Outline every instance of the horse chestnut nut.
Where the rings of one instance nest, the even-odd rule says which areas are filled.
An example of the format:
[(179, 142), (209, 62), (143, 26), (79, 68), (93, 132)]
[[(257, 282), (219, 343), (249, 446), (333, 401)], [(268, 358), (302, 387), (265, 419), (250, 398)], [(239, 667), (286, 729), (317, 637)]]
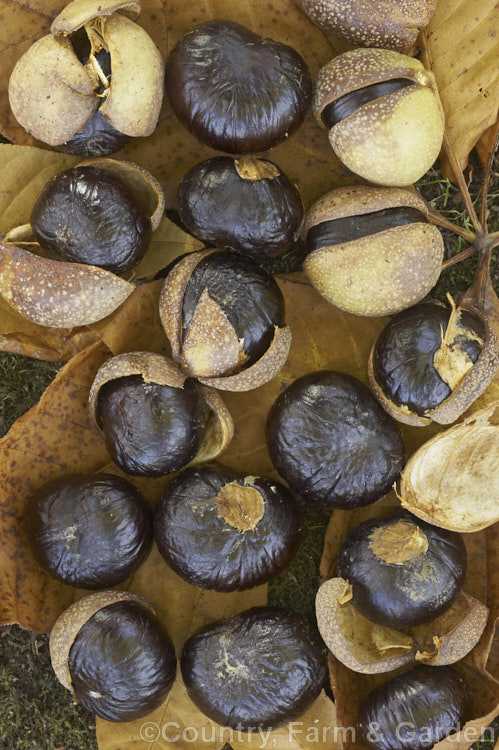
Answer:
[(210, 718), (222, 725), (248, 731), (257, 727), (274, 729), (293, 720), (305, 712), (320, 693), (326, 674), (325, 653), (317, 630), (303, 618), (293, 612), (275, 607), (254, 607), (231, 618), (208, 626), (186, 641), (181, 658), (182, 675), (189, 695), (198, 708)]
[(166, 92), (175, 115), (201, 142), (216, 149), (234, 154), (261, 152), (278, 144), (294, 132), (303, 120), (311, 100), (312, 83), (305, 63), (299, 54), (289, 46), (259, 35), (235, 22), (216, 19), (196, 26), (183, 35), (170, 52), (166, 66)]
[(249, 258), (235, 252), (216, 248), (188, 254), (175, 265), (166, 278), (160, 295), (160, 318), (171, 345), (173, 357), (189, 375), (208, 385), (224, 390), (241, 391), (250, 390), (267, 382), (280, 370), (286, 359), (291, 341), (290, 329), (284, 325), (284, 298), (278, 285), (271, 275)]
[(103, 156), (119, 149), (132, 137), (150, 135), (156, 127), (163, 96), (164, 64), (159, 51), (147, 33), (134, 22), (140, 12), (140, 3), (128, 0), (112, 2), (72, 0), (60, 13), (51, 24), (51, 33), (36, 41), (16, 63), (9, 81), (9, 102), (15, 117), (28, 133), (45, 143), (82, 156)]
[(272, 464), (293, 490), (308, 500), (322, 502), (333, 507), (352, 508), (373, 503), (388, 492), (404, 464), (404, 446), (396, 423), (384, 412), (366, 387), (356, 379), (346, 374), (332, 371), (318, 371), (299, 377), (276, 399), (268, 415), (266, 430), (268, 448)]
[(430, 750), (440, 741), (452, 733), (458, 732), (472, 715), (472, 701), (467, 683), (461, 675), (450, 667), (437, 667), (419, 666), (374, 689), (368, 696), (361, 707), (359, 725), (368, 745), (375, 750)]
[(76, 475), (63, 477), (46, 484), (38, 490), (32, 498), (25, 517), (25, 524), (33, 551), (43, 569), (64, 583), (77, 587), (90, 589), (111, 587), (123, 582), (134, 572), (144, 558), (152, 542), (152, 511), (138, 490), (122, 477), (99, 473), (91, 476)]
[(313, 107), (316, 118), (320, 125), (328, 130), (330, 142), (334, 152), (347, 168), (373, 183), (394, 186), (406, 186), (416, 181), (425, 174), (437, 158), (443, 141), (444, 117), (434, 76), (418, 60), (390, 50), (376, 49), (355, 49), (339, 55), (320, 70), (316, 84)]
[(422, 303), (400, 313), (389, 322), (375, 341), (369, 358), (368, 371), (371, 385), (376, 396), (386, 411), (399, 421), (416, 426), (423, 426), (433, 421), (443, 424), (455, 421), (487, 387), (495, 374), (499, 363), (499, 353), (497, 337), (487, 318), (474, 310), (456, 306), (450, 297), (451, 308), (435, 301)]
[(160, 552), (171, 568), (190, 583), (198, 587), (222, 591), (243, 590), (263, 583), (283, 570), (293, 558), (301, 541), (302, 519), (301, 514), (291, 492), (282, 484), (260, 477), (244, 475), (216, 464), (185, 470), (166, 485), (156, 510), (154, 524), (156, 542)]
[(216, 457), (229, 443), (233, 433), (232, 419), (219, 395), (182, 373), (174, 362), (160, 355), (144, 352), (135, 352), (116, 356), (105, 362), (98, 371), (90, 391), (90, 415), (94, 424), (104, 437), (109, 453), (116, 464), (129, 475), (160, 476), (176, 471), (193, 462), (199, 463)]
[(338, 576), (347, 579), (352, 588), (352, 604), (367, 618), (376, 623), (398, 628), (412, 627), (433, 620), (445, 611), (457, 598), (466, 573), (466, 549), (461, 535), (435, 527), (403, 512), (387, 518), (378, 518), (366, 521), (353, 529), (343, 543), (338, 558)]
[(62, 613), (52, 628), (49, 645), (52, 666), (58, 679), (86, 709), (108, 721), (121, 722), (132, 721), (149, 713), (160, 706), (171, 688), (176, 675), (176, 660), (174, 646), (155, 614), (152, 605), (142, 598), (129, 592), (111, 590), (92, 594), (77, 601)]
[(94, 166), (80, 166), (58, 173), (46, 183), (32, 210), (30, 222), (35, 236), (41, 246), (62, 259), (100, 267), (118, 274), (126, 272), (138, 264), (148, 249), (152, 233), (151, 219), (137, 203), (132, 193), (124, 182), (112, 173)]
[(416, 193), (400, 188), (352, 186), (331, 191), (318, 200), (307, 213), (304, 229), (306, 236), (307, 254), (303, 269), (313, 285), (325, 299), (341, 309), (354, 314), (375, 316), (395, 313), (421, 300), (436, 283), (441, 271), (444, 249), (443, 239), (438, 228), (428, 223), (426, 203)]
[(235, 160), (228, 157), (215, 157), (193, 167), (181, 180), (177, 200), (177, 206), (181, 220), (194, 235), (213, 245), (230, 247), (261, 262), (269, 257), (285, 253), (299, 236), (304, 212), (302, 201), (296, 188), (274, 163), (246, 156)]

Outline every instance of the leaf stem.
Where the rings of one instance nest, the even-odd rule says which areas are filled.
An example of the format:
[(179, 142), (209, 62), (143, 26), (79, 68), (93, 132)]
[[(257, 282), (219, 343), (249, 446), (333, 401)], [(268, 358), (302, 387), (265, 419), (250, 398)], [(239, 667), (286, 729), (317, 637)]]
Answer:
[(443, 262), (442, 266), (442, 270), (446, 270), (456, 264), (473, 256), (477, 251), (477, 246), (472, 245), (459, 253)]
[(470, 218), (474, 227), (476, 234), (480, 234), (483, 232), (482, 225), (477, 215), (462, 171), (459, 165), (452, 142), (450, 141), (446, 128), (444, 135), (443, 147), (453, 173), (457, 182)]
[(486, 235), (488, 243), (487, 243), (491, 250), (499, 246), (499, 231), (497, 231)]
[(495, 142), (488, 155), (487, 162), (485, 170), (484, 179), (481, 191), (481, 222), (484, 229), (484, 233), (488, 233), (487, 220), (487, 202), (488, 192), (492, 171), (492, 166), (495, 152), (498, 146), (499, 140), (499, 120), (495, 129)]
[(468, 242), (472, 243), (476, 240), (476, 235), (475, 233), (449, 221), (442, 216), (438, 211), (429, 204), (428, 204), (428, 218), (435, 224), (443, 228), (446, 228), (460, 236)]

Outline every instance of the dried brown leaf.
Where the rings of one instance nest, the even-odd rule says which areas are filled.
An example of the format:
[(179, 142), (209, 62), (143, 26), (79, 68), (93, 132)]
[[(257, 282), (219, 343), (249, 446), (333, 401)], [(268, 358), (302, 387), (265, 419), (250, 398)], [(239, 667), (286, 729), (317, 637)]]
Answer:
[(266, 747), (276, 750), (339, 750), (340, 746), (335, 739), (335, 708), (333, 703), (323, 692), (307, 712), (295, 722), (272, 732), (265, 730), (260, 733), (257, 728), (250, 734), (220, 726), (200, 713), (189, 697), (179, 674), (178, 675), (172, 690), (163, 705), (144, 719), (122, 725), (121, 732), (118, 725), (97, 718), (97, 737), (99, 750), (140, 750), (146, 741), (155, 750), (167, 750), (172, 747), (178, 750), (187, 750), (198, 747), (204, 750), (221, 750), (228, 741), (232, 750), (256, 749)]
[[(427, 67), (434, 71), (446, 117), (446, 130), (461, 169), (466, 166), (469, 153), (487, 129), (494, 125), (498, 118), (499, 96), (499, 75), (497, 63), (499, 51), (499, 39), (497, 33), (499, 25), (499, 8), (495, 0), (484, 0), (477, 4), (475, 0), (439, 0), (433, 19), (420, 36), (424, 50), (422, 59)], [(446, 162), (444, 173), (452, 178), (452, 172)]]
[(0, 564), (3, 572), (0, 581), (0, 623), (18, 622), (24, 627), (43, 633), (50, 628), (58, 614), (78, 596), (78, 592), (55, 581), (42, 573), (26, 544), (21, 525), (27, 501), (33, 492), (47, 481), (69, 473), (93, 473), (109, 462), (103, 441), (98, 438), (90, 424), (87, 412), (88, 389), (97, 369), (108, 356), (107, 349), (99, 342), (83, 352), (76, 355), (58, 374), (37, 405), (17, 421), (6, 436), (0, 442), (0, 473), (3, 490), (1, 523), (2, 541), (0, 548)]

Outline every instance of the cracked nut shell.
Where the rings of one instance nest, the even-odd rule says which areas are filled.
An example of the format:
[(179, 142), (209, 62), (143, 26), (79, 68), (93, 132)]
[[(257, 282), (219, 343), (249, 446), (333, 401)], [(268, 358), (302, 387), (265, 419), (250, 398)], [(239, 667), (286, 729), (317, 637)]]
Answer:
[(275, 607), (255, 607), (226, 620), (208, 626), (192, 637), (185, 644), (181, 659), (182, 675), (191, 699), (205, 715), (222, 725), (249, 731), (249, 727), (275, 728), (287, 723), (304, 713), (320, 693), (326, 674), (325, 652), (319, 634), (304, 618), (293, 612)]
[(121, 722), (132, 721), (146, 715), (162, 704), (174, 681), (176, 672), (176, 660), (174, 647), (167, 633), (157, 618), (151, 603), (131, 593), (111, 590), (90, 595), (74, 603), (59, 617), (52, 629), (49, 646), (53, 668), (59, 680), (86, 709), (108, 721)]
[(229, 443), (233, 433), (233, 422), (219, 395), (181, 373), (176, 364), (163, 356), (145, 352), (135, 352), (112, 357), (98, 370), (90, 391), (90, 414), (94, 424), (104, 437), (107, 448), (114, 462), (127, 474), (145, 476), (162, 476), (178, 470), (193, 462), (197, 463), (215, 458)]
[[(107, 270), (90, 264), (69, 262), (49, 257), (42, 257), (44, 252), (36, 241), (30, 223), (10, 229), (0, 237), (0, 294), (18, 313), (40, 325), (62, 328), (88, 325), (106, 317), (120, 306), (134, 291), (135, 285)], [(101, 170), (125, 184), (133, 197), (133, 203), (147, 214), (153, 231), (158, 228), (164, 211), (165, 198), (160, 184), (150, 173), (133, 163), (106, 158), (96, 158), (82, 161), (78, 166)], [(89, 222), (87, 217), (79, 215), (84, 224)], [(71, 230), (63, 229), (63, 235)]]
[(368, 366), (369, 379), (375, 395), (386, 411), (399, 421), (415, 426), (423, 426), (433, 421), (444, 424), (455, 421), (489, 385), (499, 365), (499, 353), (497, 337), (486, 317), (467, 307), (456, 307), (449, 294), (450, 308), (439, 302), (426, 302), (400, 313), (388, 323), (379, 335), (371, 351)]
[(45, 143), (82, 156), (103, 156), (121, 148), (130, 137), (150, 135), (156, 126), (163, 97), (164, 64), (159, 52), (149, 35), (134, 22), (140, 12), (140, 3), (127, 0), (116, 2), (108, 0), (72, 0), (53, 21), (50, 34), (36, 41), (16, 63), (9, 81), (9, 102), (14, 115), (27, 132)]
[(166, 278), (160, 295), (160, 318), (172, 348), (172, 356), (190, 376), (195, 377), (201, 382), (219, 389), (237, 391), (249, 390), (264, 384), (278, 372), (286, 360), (291, 341), (290, 329), (284, 325), (284, 298), (273, 276), (251, 260), (238, 253), (215, 248), (188, 254), (175, 265)]
[(472, 715), (472, 701), (469, 689), (465, 680), (457, 671), (449, 667), (437, 667), (419, 666), (374, 689), (368, 696), (361, 707), (359, 719), (359, 726), (368, 745), (375, 750), (431, 750), (435, 744), (463, 726)]
[(415, 182), (427, 172), (437, 158), (442, 144), (444, 129), (444, 117), (434, 77), (418, 60), (393, 51), (373, 48), (352, 50), (336, 57), (320, 70), (315, 88), (313, 107), (315, 116), (319, 124), (328, 130), (329, 140), (334, 151), (343, 164), (353, 172), (373, 183), (394, 186), (406, 186)]
[(301, 7), (314, 23), (323, 29), (334, 32), (358, 47), (371, 47), (391, 49), (401, 51), (415, 44), (419, 31), (429, 23), (435, 11), (437, 0), (386, 0), (377, 4), (375, 8), (364, 0), (301, 0)]
[(416, 663), (441, 666), (455, 663), (466, 656), (478, 643), (487, 624), (489, 613), (488, 608), (478, 600), (462, 592), (444, 613), (428, 623), (409, 628), (398, 629), (385, 625), (379, 625), (363, 615), (353, 604), (352, 586), (344, 578), (330, 578), (321, 585), (316, 597), (316, 612), (318, 628), (325, 643), (336, 658), (351, 670), (364, 674), (380, 674)]
[(91, 476), (75, 475), (63, 477), (48, 483), (38, 490), (32, 498), (26, 512), (24, 525), (28, 533), (31, 548), (44, 571), (66, 584), (81, 588), (93, 589), (112, 587), (126, 580), (140, 565), (151, 545), (153, 536), (152, 511), (140, 492), (125, 479), (114, 475), (99, 473)]
[(345, 539), (338, 557), (338, 576), (347, 579), (352, 588), (352, 604), (366, 617), (378, 624), (399, 628), (413, 627), (431, 621), (447, 610), (457, 598), (466, 573), (467, 564), (466, 549), (461, 535), (435, 527), (416, 518), (405, 512), (401, 512), (387, 518), (368, 520), (353, 529)]
[(334, 190), (326, 194), (314, 204), (307, 214), (304, 227), (306, 238), (307, 254), (303, 268), (312, 284), (327, 301), (343, 310), (354, 314), (375, 316), (393, 314), (414, 304), (423, 298), (436, 283), (441, 271), (444, 249), (443, 239), (438, 228), (428, 223), (426, 202), (416, 193), (399, 188), (352, 186)]
[(499, 521), (499, 401), (493, 401), (487, 407), (476, 412), (462, 422), (440, 433), (425, 443), (411, 456), (401, 476), (400, 499), (403, 506), (416, 516), (438, 527), (465, 533), (479, 531)]
[(303, 518), (291, 492), (281, 484), (261, 477), (247, 476), (215, 464), (186, 469), (169, 483), (163, 492), (155, 513), (154, 526), (156, 543), (160, 552), (170, 567), (191, 584), (203, 588), (226, 592), (246, 589), (263, 583), (283, 570), (294, 557), (300, 544)]
[(305, 63), (299, 54), (289, 46), (259, 35), (232, 21), (216, 19), (196, 26), (183, 35), (170, 52), (166, 65), (166, 93), (175, 114), (185, 127), (203, 143), (216, 149), (234, 154), (257, 153), (275, 146), (294, 132), (304, 119), (312, 94), (312, 83)]
[(177, 207), (181, 220), (194, 235), (213, 245), (232, 248), (260, 262), (269, 257), (285, 253), (299, 236), (304, 214), (303, 204), (296, 188), (274, 163), (252, 157), (236, 159), (225, 157), (215, 157), (194, 166), (181, 180), (177, 197)]
[(346, 374), (332, 371), (318, 371), (298, 378), (277, 398), (269, 412), (266, 428), (267, 445), (272, 463), (294, 492), (311, 501), (318, 501), (333, 507), (352, 508), (373, 503), (388, 492), (404, 464), (404, 447), (397, 425), (379, 406), (367, 388), (356, 379)]
[(62, 259), (100, 267), (117, 274), (124, 273), (137, 265), (148, 249), (152, 234), (151, 219), (137, 202), (126, 184), (117, 176), (105, 170), (90, 166), (80, 166), (58, 173), (46, 183), (32, 210), (30, 221), (35, 237), (43, 248)]

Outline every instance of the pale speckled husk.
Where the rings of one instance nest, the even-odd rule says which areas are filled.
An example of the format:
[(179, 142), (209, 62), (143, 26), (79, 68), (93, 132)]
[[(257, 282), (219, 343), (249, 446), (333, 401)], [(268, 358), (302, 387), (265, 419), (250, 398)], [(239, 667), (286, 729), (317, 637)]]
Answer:
[(189, 465), (193, 466), (205, 463), (213, 460), (222, 453), (232, 440), (234, 433), (234, 425), (232, 417), (221, 396), (215, 389), (202, 385), (203, 391), (206, 401), (216, 418), (209, 420), (201, 447), (196, 455)]
[[(465, 598), (469, 605), (469, 613), (457, 626), (451, 633), (443, 637), (437, 659), (431, 663), (435, 666), (451, 665), (462, 659), (473, 649), (480, 639), (485, 629), (489, 615), (489, 609), (480, 601), (462, 591), (461, 596)], [(416, 661), (421, 661), (425, 664), (424, 660), (420, 660), (416, 653)]]
[(87, 325), (102, 319), (110, 314), (126, 300), (135, 289), (134, 285), (104, 269), (81, 264), (54, 260), (39, 256), (23, 248), (7, 244), (0, 244), (0, 292), (6, 301), (20, 314), (40, 325), (56, 328), (71, 328), (76, 326)]
[(324, 127), (321, 117), (323, 109), (329, 104), (346, 94), (373, 84), (397, 78), (407, 78), (415, 82), (421, 81), (428, 85), (435, 86), (432, 74), (424, 68), (423, 64), (418, 59), (389, 50), (371, 48), (348, 51), (336, 57), (320, 69), (315, 85), (313, 104), (314, 114), (319, 124)]
[(416, 84), (380, 97), (365, 104), (329, 129), (329, 141), (338, 158), (351, 170), (373, 183), (397, 186), (406, 186), (416, 181), (428, 170), (437, 158), (442, 144), (444, 128), (444, 116), (433, 74), (415, 59), (390, 50), (372, 49), (356, 49), (336, 57), (319, 72), (313, 106), (316, 119), (324, 127), (321, 116), (324, 107), (347, 93), (375, 83), (401, 77), (411, 79)]
[[(422, 658), (415, 640), (412, 650), (404, 654), (367, 664), (359, 662), (351, 651), (347, 640), (341, 631), (336, 615), (339, 601), (344, 593), (347, 582), (341, 578), (333, 578), (324, 582), (320, 587), (316, 597), (316, 612), (318, 628), (324, 641), (334, 656), (346, 666), (356, 672), (366, 674), (375, 674), (387, 672), (416, 663), (430, 663), (436, 666), (450, 665), (465, 657), (477, 644), (486, 626), (489, 613), (488, 608), (475, 598), (463, 592), (459, 595), (464, 598), (469, 608), (468, 613), (454, 629), (442, 637), (437, 656), (431, 660)], [(407, 632), (401, 630), (401, 635), (410, 635), (410, 629)]]
[(492, 381), (499, 365), (499, 343), (494, 329), (486, 318), (476, 310), (466, 304), (458, 308), (475, 314), (480, 317), (485, 328), (485, 338), (483, 347), (475, 363), (454, 390), (450, 396), (434, 409), (429, 411), (427, 417), (423, 417), (401, 408), (388, 399), (381, 386), (377, 381), (374, 372), (374, 353), (379, 334), (372, 347), (368, 361), (368, 376), (371, 387), (376, 398), (388, 414), (398, 421), (413, 426), (426, 426), (433, 421), (443, 425), (450, 424), (458, 419), (486, 389)]
[(119, 12), (134, 20), (138, 17), (140, 13), (141, 5), (139, 0), (72, 0), (56, 17), (53, 21), (50, 29), (52, 34), (71, 34), (93, 19), (102, 16), (109, 16)]
[(256, 363), (238, 373), (220, 378), (215, 377), (209, 378), (198, 378), (200, 382), (218, 389), (236, 392), (241, 392), (255, 389), (272, 379), (280, 370), (285, 363), (291, 346), (291, 330), (287, 325), (282, 328), (275, 328), (274, 337), (269, 348)]
[(370, 3), (365, 0), (301, 0), (301, 6), (310, 19), (320, 28), (335, 32), (358, 47), (382, 47), (386, 49), (402, 50), (412, 46), (415, 42), (420, 29), (428, 25), (435, 11), (436, 0), (388, 0)]
[(419, 30), (427, 25), (433, 16), (437, 0), (388, 0), (377, 2), (375, 12), (371, 3), (360, 0), (301, 0), (301, 5), (304, 11), (317, 26), (337, 33), (355, 45), (365, 47), (377, 47), (398, 50), (410, 47), (415, 43)]
[(158, 49), (147, 33), (139, 26), (124, 16), (117, 14), (107, 19), (104, 29), (104, 33), (111, 57), (112, 76), (108, 95), (100, 110), (102, 114), (116, 130), (132, 137), (151, 135), (157, 124), (162, 103), (164, 90), (164, 62)]
[(224, 373), (236, 371), (238, 367), (240, 350), (238, 337), (228, 318), (223, 311), (219, 304), (212, 300), (205, 287), (200, 297), (183, 340), (180, 361), (183, 368), (197, 378), (203, 377), (223, 377)]
[(365, 664), (359, 662), (351, 651), (338, 623), (336, 616), (338, 601), (345, 591), (346, 580), (339, 578), (333, 578), (323, 583), (320, 587), (316, 596), (316, 612), (318, 628), (322, 638), (335, 657), (353, 671), (365, 674), (377, 674), (387, 672), (412, 663), (414, 659), (414, 652), (410, 652), (373, 663)]
[(400, 487), (400, 498), (402, 506), (418, 517), (439, 527), (463, 533), (479, 531), (499, 521), (499, 401), (495, 401), (462, 422), (439, 434), (421, 446), (411, 457), (402, 473)]
[(428, 206), (421, 196), (415, 191), (397, 187), (348, 186), (334, 189), (323, 196), (312, 205), (305, 216), (304, 229), (304, 235), (313, 227), (324, 222), (352, 216), (361, 215), (390, 208), (407, 207), (416, 209), (428, 216)]
[(93, 115), (99, 103), (94, 91), (94, 82), (79, 61), (68, 39), (49, 35), (37, 40), (16, 63), (9, 80), (9, 100), (12, 111), (16, 119), (26, 131), (36, 138), (52, 146), (57, 146), (71, 139)]
[(62, 613), (53, 625), (50, 635), (49, 650), (53, 669), (59, 682), (68, 690), (72, 692), (72, 685), (68, 665), (70, 651), (78, 634), (85, 623), (99, 611), (109, 605), (121, 601), (134, 601), (146, 605), (155, 613), (154, 606), (144, 598), (130, 592), (113, 590), (92, 593), (75, 602)]
[[(91, 0), (74, 0), (53, 21), (50, 34), (35, 42), (17, 62), (9, 82), (9, 99), (14, 116), (27, 132), (49, 145), (58, 146), (67, 142), (84, 127), (99, 106), (102, 114), (117, 131), (133, 137), (150, 135), (156, 127), (164, 93), (164, 63), (159, 51), (147, 33), (133, 21), (140, 13), (140, 3)], [(67, 35), (84, 25), (93, 23), (99, 17), (100, 31), (111, 55), (112, 77), (104, 103), (96, 92), (98, 85), (97, 75), (79, 61)]]
[[(106, 383), (118, 378), (136, 375), (140, 375), (145, 382), (168, 386), (176, 388), (182, 388), (188, 376), (181, 371), (177, 363), (159, 354), (138, 351), (119, 354), (106, 361), (98, 370), (90, 389), (89, 398), (89, 414), (91, 422), (97, 431), (101, 432), (97, 413), (98, 395), (101, 387)], [(196, 465), (214, 459), (224, 451), (229, 444), (234, 434), (234, 426), (232, 418), (220, 395), (210, 388), (201, 385), (205, 400), (212, 413), (207, 425), (203, 442), (198, 452), (188, 466)]]
[[(160, 319), (171, 346), (173, 358), (186, 366), (183, 356), (181, 339), (183, 299), (188, 282), (195, 268), (200, 261), (214, 252), (219, 252), (221, 248), (211, 248), (190, 254), (177, 263), (166, 278), (161, 291), (159, 305)], [(199, 376), (194, 373), (189, 373), (203, 384), (220, 390), (235, 391), (245, 391), (254, 389), (264, 384), (277, 374), (286, 361), (291, 344), (291, 331), (287, 325), (280, 328), (275, 328), (274, 337), (268, 349), (260, 359), (249, 367), (233, 374), (220, 376), (215, 372), (214, 376)], [(216, 317), (206, 314), (196, 318), (199, 327), (196, 333), (196, 340), (202, 341), (203, 337), (209, 341), (213, 340), (214, 325), (217, 324), (222, 333), (225, 331), (220, 314), (224, 315), (217, 305)], [(224, 365), (235, 366), (236, 362), (234, 356), (233, 337), (229, 337), (230, 351), (226, 354), (221, 352), (216, 364), (217, 369)], [(205, 313), (210, 310), (206, 306)]]
[(404, 186), (414, 183), (428, 171), (438, 157), (442, 145), (444, 129), (444, 117), (438, 95), (428, 87), (415, 87), (400, 90), (369, 102), (329, 130), (329, 140), (335, 153), (348, 168), (373, 183), (400, 186)]
[[(444, 243), (438, 228), (425, 222), (416, 222), (393, 228), (357, 239), (320, 248), (307, 255), (303, 268), (312, 284), (323, 297), (338, 308), (357, 315), (378, 316), (396, 313), (417, 303), (431, 290), (440, 275), (444, 251)], [(426, 203), (417, 193), (401, 188), (351, 186), (331, 191), (316, 202), (306, 215), (304, 233), (322, 222), (379, 211), (387, 208), (406, 207), (418, 209), (427, 217), (428, 211)]]
[(220, 248), (200, 251), (190, 254), (175, 264), (173, 268), (166, 277), (161, 290), (159, 301), (159, 313), (161, 322), (171, 346), (173, 359), (179, 361), (181, 353), (182, 305), (186, 287), (192, 273), (197, 265), (201, 260)]

